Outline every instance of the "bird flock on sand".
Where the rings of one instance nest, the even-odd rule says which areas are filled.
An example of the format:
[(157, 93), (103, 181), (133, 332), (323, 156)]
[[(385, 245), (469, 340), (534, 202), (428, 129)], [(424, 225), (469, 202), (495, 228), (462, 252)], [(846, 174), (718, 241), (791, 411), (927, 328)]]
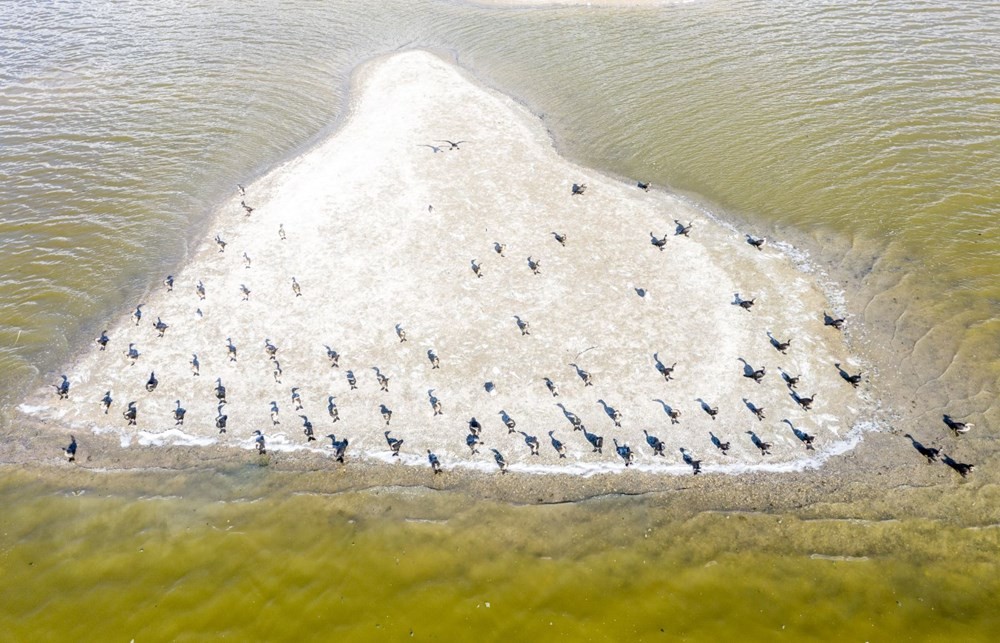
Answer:
[[(529, 459), (542, 453), (543, 440), (525, 429), (537, 426), (538, 422), (514, 417), (504, 408), (496, 408), (495, 417), (481, 420), (457, 408), (448, 408), (431, 387), (427, 389), (427, 404), (434, 417), (455, 422), (454, 440), (464, 442), (471, 456), (492, 459), (501, 475), (509, 472), (508, 454), (520, 448)], [(562, 403), (558, 381), (547, 375), (542, 381), (567, 424), (540, 432), (548, 438), (546, 447), (561, 460), (574, 453), (605, 454), (605, 450), (625, 467), (633, 466), (640, 454), (623, 438), (622, 423), (626, 413), (601, 399), (597, 400), (606, 419), (603, 430), (585, 424), (578, 413)], [(256, 346), (237, 346), (229, 336), (216, 347), (198, 347), (224, 353), (227, 363), (242, 365), (241, 359), (249, 351), (261, 351), (277, 387), (285, 387), (284, 399), (255, 401), (269, 414), (271, 431), (278, 430), (288, 413), (300, 425), (304, 444), (316, 442), (317, 400), (304, 400), (300, 386), (285, 386), (280, 358), (283, 348), (263, 336)], [(339, 375), (353, 392), (361, 386), (377, 386), (380, 393), (390, 392), (391, 374), (381, 366), (342, 368), (342, 352), (328, 344), (317, 344), (314, 358)], [(743, 377), (759, 385), (776, 381), (786, 389), (789, 399), (803, 411), (810, 411), (818, 394), (800, 392), (801, 377), (780, 369), (777, 377), (764, 366), (739, 359)], [(393, 434), (400, 421), (385, 401), (377, 405), (385, 425), (380, 429), (390, 460), (408, 452), (405, 438)], [(97, 402), (105, 415), (118, 403), (124, 426), (137, 427), (145, 420), (141, 413), (142, 399), (117, 399), (110, 389)], [(205, 396), (214, 396), (215, 417), (211, 419), (220, 436), (232, 430), (225, 407), (231, 402), (221, 374)], [(955, 460), (937, 448), (925, 446), (907, 433), (912, 445), (927, 462), (943, 462), (964, 477), (975, 467)], [(145, 318), (153, 330), (147, 341), (170, 342), (170, 323), (158, 316), (152, 321), (139, 303), (131, 313), (131, 323), (140, 328)], [(649, 232), (649, 243), (655, 252), (666, 252), (671, 236), (689, 238), (695, 233), (695, 222), (676, 220), (673, 234)], [(349, 433), (374, 430), (357, 427), (325, 435), (332, 458), (339, 463), (348, 462)], [(656, 353), (652, 354), (653, 367), (667, 389), (685, 365), (664, 360)], [(267, 435), (262, 425), (238, 428), (247, 436), (243, 441), (264, 457), (268, 451)], [(667, 458), (664, 441), (649, 426), (639, 433), (655, 458)], [(738, 435), (723, 436), (708, 430), (705, 444), (726, 457)], [(142, 363), (142, 338), (121, 349), (126, 369)], [(782, 423), (808, 452), (815, 450), (817, 438), (784, 419)], [(601, 381), (580, 364), (570, 363), (570, 367), (581, 387), (601, 387)], [(331, 428), (343, 419), (335, 394), (325, 397), (326, 422)], [(702, 473), (702, 462), (688, 446), (679, 448), (678, 458), (696, 475)], [(743, 432), (762, 458), (768, 456), (773, 445), (754, 430)], [(461, 150), (466, 141), (444, 140), (422, 145), (436, 154)], [(421, 454), (435, 476), (446, 471), (446, 465), (433, 449), (422, 449)], [(552, 240), (554, 253), (574, 242), (567, 231), (539, 231)], [(767, 331), (766, 340), (782, 356), (793, 350), (793, 338), (778, 337)], [(530, 321), (511, 310), (513, 324), (523, 341), (532, 341)], [(730, 304), (752, 315), (758, 298), (736, 292)], [(179, 428), (188, 418), (183, 399), (174, 399), (170, 419)], [(851, 373), (834, 363), (844, 384), (856, 388), (864, 383), (863, 373)], [(944, 425), (958, 436), (967, 433), (974, 425), (944, 415)], [(425, 352), (432, 371), (443, 370), (447, 358), (432, 347)], [(656, 399), (673, 426), (682, 422), (682, 411), (678, 407)], [(747, 397), (741, 400), (749, 413), (763, 423), (768, 411)], [(487, 279), (484, 263), (473, 257), (469, 262), (470, 280)], [(698, 408), (714, 423), (720, 409), (709, 401), (697, 397)], [(293, 299), (308, 295), (295, 276), (287, 275), (288, 291)], [(524, 262), (532, 275), (544, 275), (543, 258), (531, 255)], [(65, 374), (54, 387), (59, 400), (70, 399), (70, 379)], [(500, 240), (483, 238), (484, 245), (506, 260), (507, 244)], [(162, 389), (155, 370), (150, 370), (144, 388), (149, 396)], [(237, 185), (244, 218), (250, 218), (256, 209), (247, 204), (247, 188)], [(846, 321), (822, 312), (823, 326), (840, 332)], [(587, 198), (587, 184), (573, 182), (567, 198)], [(73, 435), (63, 451), (69, 462), (77, 460), (78, 441)], [(211, 294), (201, 278), (193, 286), (193, 294), (200, 303)], [(191, 377), (201, 377), (201, 362), (197, 351), (189, 359)], [(393, 326), (400, 345), (412, 340), (403, 322)], [(99, 351), (107, 351), (111, 341), (106, 329), (95, 339)], [(768, 239), (747, 234), (746, 242), (761, 252)], [(228, 243), (218, 233), (213, 237), (220, 254), (225, 254)], [(174, 293), (176, 284), (172, 274), (162, 281), (166, 292)], [(249, 301), (253, 291), (244, 282), (239, 289), (241, 300)], [(282, 224), (275, 233), (281, 243), (289, 238)], [(251, 270), (252, 258), (244, 251), (241, 257), (246, 270)], [(637, 188), (649, 192), (650, 183), (638, 181)], [(373, 375), (371, 384), (363, 383), (361, 373)], [(616, 431), (607, 445), (603, 431)], [(494, 392), (494, 383), (485, 382), (485, 391)], [(160, 427), (166, 418), (147, 420)], [(198, 418), (198, 423), (206, 423), (210, 418)], [(634, 289), (643, 297), (644, 289)]]

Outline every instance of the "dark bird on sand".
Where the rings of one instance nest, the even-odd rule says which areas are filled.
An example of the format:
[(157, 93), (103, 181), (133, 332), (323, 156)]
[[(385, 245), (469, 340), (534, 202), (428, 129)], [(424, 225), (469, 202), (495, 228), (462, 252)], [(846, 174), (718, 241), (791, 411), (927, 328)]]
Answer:
[(223, 404), (219, 404), (217, 412), (216, 423), (215, 425), (220, 434), (227, 433), (226, 428), (228, 419), (228, 415), (222, 413)]
[(587, 188), (587, 184), (579, 184), (575, 183), (572, 185), (571, 194), (574, 195), (583, 195)]
[(505, 257), (506, 244), (498, 242), (494, 242), (494, 251), (502, 257)]
[(856, 389), (862, 380), (862, 373), (850, 374), (843, 370), (840, 363), (834, 363), (835, 367), (838, 369), (841, 376), (845, 381), (852, 385)]
[(763, 441), (752, 431), (746, 431), (751, 437), (751, 439), (755, 446), (761, 451), (762, 455), (770, 455), (770, 449), (772, 446), (771, 444)]
[(682, 235), (688, 237), (693, 225), (693, 222), (690, 222), (686, 225), (682, 224), (680, 221), (675, 219), (674, 221), (677, 226), (675, 233), (675, 235)]
[(478, 420), (473, 416), (468, 423), (470, 433), (477, 435), (477, 436), (481, 434), (482, 430), (482, 426)]
[(327, 345), (324, 345), (328, 359), (330, 360), (330, 364), (331, 368), (339, 368), (339, 358), (340, 356), (338, 352)]
[(523, 437), (526, 444), (529, 447), (531, 455), (538, 456), (539, 454), (539, 443), (537, 437), (530, 435), (523, 431), (520, 431), (520, 433)]
[(500, 415), (503, 422), (508, 429), (509, 434), (515, 432), (516, 423), (514, 419), (510, 416), (509, 416), (505, 410), (502, 410), (497, 413)]
[(746, 237), (748, 244), (755, 247), (760, 251), (767, 241), (767, 237), (756, 238), (748, 234), (747, 233)]
[(635, 454), (627, 442), (619, 444), (615, 438), (614, 441), (616, 452), (625, 462), (625, 467), (631, 466), (635, 460)]
[(561, 459), (566, 457), (566, 447), (564, 443), (554, 437), (554, 431), (549, 431), (548, 434), (553, 447), (556, 451)]
[(75, 436), (71, 435), (71, 440), (68, 446), (63, 449), (64, 454), (69, 462), (74, 462), (78, 447), (77, 442), (75, 439)]
[(478, 434), (470, 433), (466, 437), (466, 443), (470, 450), (472, 455), (479, 454), (478, 447), (483, 444), (481, 439)]
[(107, 414), (109, 410), (111, 404), (113, 400), (111, 396), (111, 392), (110, 390), (105, 393), (103, 398), (102, 398), (101, 402), (104, 408), (104, 413)]
[(540, 260), (535, 260), (530, 256), (528, 256), (527, 261), (528, 266), (532, 273), (536, 275), (540, 274)]
[(827, 314), (824, 310), (824, 326), (831, 326), (840, 331), (846, 319), (840, 318), (834, 318)]
[(315, 441), (315, 438), (312, 424), (305, 415), (298, 415), (303, 422), (303, 431), (305, 435), (308, 442)]
[(472, 270), (477, 277), (477, 278), (481, 278), (485, 275), (481, 265), (477, 263), (475, 259), (472, 259), (470, 263)]
[(129, 426), (135, 426), (137, 423), (137, 407), (135, 401), (127, 402), (127, 407), (123, 414), (123, 418), (126, 419)]
[(100, 348), (99, 350), (102, 351), (106, 350), (106, 347), (110, 340), (107, 334), (107, 330), (104, 330), (98, 338), (94, 341), (99, 344)]
[(218, 233), (214, 239), (217, 244), (219, 248), (219, 253), (223, 253), (227, 244), (221, 237)]
[(561, 234), (554, 231), (550, 234), (552, 234), (556, 241), (563, 246), (565, 246), (567, 238), (565, 234)]
[(940, 450), (936, 448), (928, 447), (915, 440), (911, 434), (907, 433), (903, 437), (909, 438), (914, 447), (920, 454), (926, 458), (928, 463), (932, 463), (938, 460), (940, 454)]
[(650, 188), (650, 183), (648, 182), (638, 181), (637, 183), (637, 187), (642, 190), (648, 192)]
[(587, 440), (592, 446), (592, 451), (600, 454), (602, 453), (603, 443), (603, 437), (589, 432), (585, 429), (583, 429), (584, 435)]
[(663, 456), (665, 445), (658, 437), (649, 434), (647, 430), (644, 430), (647, 444), (652, 448), (655, 456)]
[(169, 326), (159, 317), (157, 317), (157, 321), (153, 323), (153, 326), (157, 332), (160, 338), (164, 337), (165, 333)]
[(688, 450), (682, 447), (680, 450), (683, 459), (685, 463), (692, 467), (693, 471), (693, 475), (697, 475), (701, 473), (701, 460), (695, 460), (691, 454)]
[(135, 325), (138, 326), (141, 320), (143, 314), (141, 310), (144, 304), (141, 304), (136, 307), (132, 314), (132, 317), (135, 322)]
[(173, 289), (174, 279), (172, 275), (168, 275), (163, 282), (166, 288), (167, 292), (172, 292)]
[(183, 425), (186, 413), (186, 409), (183, 408), (179, 400), (176, 400), (176, 407), (173, 412), (173, 414), (175, 421), (175, 426)]
[(200, 300), (204, 300), (206, 296), (206, 291), (203, 283), (200, 279), (196, 285), (196, 293)]
[(955, 432), (956, 435), (967, 433), (975, 426), (973, 423), (961, 422), (954, 419), (949, 415), (944, 415), (943, 420), (948, 427), (950, 429)]
[(741, 298), (741, 296), (737, 293), (735, 293), (734, 296), (736, 300), (735, 303), (742, 308), (747, 311), (751, 310), (755, 303), (755, 298), (747, 300)]
[(516, 323), (521, 332), (522, 336), (526, 335), (530, 335), (530, 326), (528, 321), (522, 319), (518, 316), (515, 316)]
[(215, 388), (215, 395), (219, 401), (225, 403), (226, 401), (226, 387), (222, 383), (221, 378), (217, 378), (216, 382), (217, 386)]
[(730, 442), (723, 442), (716, 436), (710, 432), (711, 441), (725, 456), (731, 447)]
[(948, 455), (944, 455), (942, 461), (942, 462), (950, 467), (960, 474), (964, 478), (975, 469), (975, 465), (966, 463), (962, 463), (955, 460)]
[(810, 410), (815, 398), (815, 394), (810, 397), (801, 397), (797, 394), (793, 394), (794, 400), (805, 410)]
[(658, 248), (661, 251), (663, 251), (667, 243), (667, 236), (665, 235), (661, 238), (656, 237), (653, 232), (650, 232), (651, 244)]
[(265, 438), (260, 430), (255, 430), (252, 435), (254, 436), (254, 442), (257, 449), (259, 455), (263, 455), (266, 454), (266, 447)]
[(145, 387), (148, 392), (153, 392), (158, 385), (158, 381), (155, 375), (155, 371), (151, 371), (150, 376), (146, 383)]
[(333, 422), (339, 421), (339, 410), (334, 400), (334, 396), (328, 396), (328, 412)]

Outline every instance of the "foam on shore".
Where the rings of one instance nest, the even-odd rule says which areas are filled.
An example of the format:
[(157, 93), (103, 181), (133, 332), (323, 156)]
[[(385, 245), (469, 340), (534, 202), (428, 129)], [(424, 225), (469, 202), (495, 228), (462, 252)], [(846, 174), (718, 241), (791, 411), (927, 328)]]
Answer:
[[(75, 432), (83, 452), (89, 434), (115, 434), (124, 452), (142, 445), (253, 449), (252, 431), (263, 431), (270, 451), (332, 453), (326, 434), (349, 439), (348, 460), (375, 467), (398, 461), (426, 467), (428, 449), (451, 467), (496, 472), (492, 447), (502, 452), (513, 473), (563, 473), (583, 476), (625, 469), (613, 442), (628, 443), (636, 456), (634, 470), (689, 475), (682, 447), (709, 472), (788, 471), (816, 467), (857, 444), (866, 427), (868, 401), (840, 377), (834, 361), (856, 373), (841, 333), (823, 324), (823, 311), (834, 312), (816, 279), (771, 245), (758, 252), (739, 232), (663, 190), (644, 191), (559, 157), (540, 121), (515, 101), (472, 82), (462, 71), (428, 52), (406, 52), (368, 63), (358, 74), (350, 116), (337, 133), (251, 184), (217, 213), (213, 230), (226, 242), (224, 252), (208, 237), (175, 279), (172, 293), (158, 283), (149, 291), (138, 326), (125, 310), (109, 323), (108, 351), (95, 350), (65, 369), (71, 383), (69, 401), (58, 400), (50, 387), (39, 391), (19, 407), (23, 416), (61, 432)], [(811, 411), (800, 408), (779, 373), (801, 376), (798, 392), (817, 396)], [(227, 434), (215, 429), (217, 377), (227, 389)], [(603, 453), (596, 453), (563, 412), (575, 413), (591, 433), (604, 437)], [(537, 438), (541, 455), (531, 455), (523, 434), (509, 432), (499, 418), (502, 409), (517, 421), (517, 430)], [(484, 427), (479, 454), (467, 447), (468, 420), (475, 415)], [(128, 428), (121, 414), (128, 400), (138, 403), (138, 426)], [(742, 360), (768, 372), (760, 384), (744, 376)], [(655, 367), (654, 354), (666, 365), (677, 363), (673, 381), (665, 381)], [(399, 459), (391, 456), (383, 431), (405, 441)], [(767, 333), (793, 342), (786, 355), (773, 348)], [(792, 428), (815, 436), (815, 451), (807, 451)], [(265, 339), (276, 345), (280, 376), (264, 350)], [(644, 431), (664, 442), (664, 457), (655, 456)], [(734, 304), (734, 293), (757, 301), (750, 313)], [(694, 223), (690, 237), (675, 234), (675, 220)], [(312, 423), (317, 442), (305, 442), (302, 414)], [(122, 353), (131, 342), (141, 354), (134, 366)], [(566, 458), (559, 458), (548, 432), (566, 445)], [(380, 391), (375, 368), (389, 377), (389, 392)], [(764, 421), (752, 415), (743, 398), (767, 412)], [(177, 401), (187, 410), (182, 426), (172, 416)], [(748, 432), (773, 445), (763, 456)], [(710, 441), (713, 434), (732, 447), (725, 455)], [(169, 327), (160, 339), (152, 325), (159, 316)], [(291, 387), (298, 387), (304, 409), (294, 410)], [(114, 402), (105, 416), (100, 400), (109, 389)], [(668, 239), (663, 252), (651, 245), (650, 234)], [(151, 394), (144, 386), (152, 370), (160, 383)], [(270, 402), (278, 403), (280, 425), (271, 425)], [(326, 409), (333, 395), (340, 419), (335, 423)], [(339, 367), (331, 367), (326, 346), (340, 353)], [(700, 399), (720, 410), (714, 421), (703, 409)], [(394, 412), (388, 427), (379, 410), (383, 403)], [(530, 322), (530, 334), (521, 334), (515, 316)], [(665, 408), (680, 409), (679, 423), (672, 424)], [(543, 382), (548, 376), (560, 389), (555, 398)], [(621, 428), (612, 423), (609, 408), (621, 411)], [(199, 357), (200, 375), (191, 374), (192, 353)], [(527, 257), (540, 260), (539, 275), (529, 269)], [(237, 348), (237, 361), (229, 361), (228, 338)], [(573, 183), (588, 185), (583, 195), (572, 195)], [(587, 387), (574, 364), (594, 377)], [(462, 140), (460, 149), (449, 149), (443, 139)], [(434, 415), (432, 397), (441, 401), (443, 414)], [(356, 391), (347, 382), (349, 369), (358, 378)], [(440, 369), (433, 368), (428, 350), (440, 357)], [(495, 242), (507, 244), (503, 256), (494, 251)], [(255, 209), (245, 217), (241, 199)], [(566, 234), (565, 247), (551, 233)]]

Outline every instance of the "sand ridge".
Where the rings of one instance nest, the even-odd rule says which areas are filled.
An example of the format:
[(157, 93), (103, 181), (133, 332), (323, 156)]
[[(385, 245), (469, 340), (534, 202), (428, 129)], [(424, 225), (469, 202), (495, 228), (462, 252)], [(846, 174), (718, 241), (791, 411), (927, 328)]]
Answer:
[[(842, 334), (822, 324), (829, 305), (813, 279), (771, 246), (756, 251), (741, 235), (661, 190), (644, 191), (559, 158), (539, 120), (511, 99), (472, 83), (460, 70), (428, 52), (399, 53), (370, 63), (359, 72), (351, 114), (340, 131), (253, 183), (222, 208), (211, 231), (226, 242), (224, 253), (209, 237), (177, 275), (172, 293), (157, 284), (145, 299), (139, 325), (124, 312), (109, 329), (108, 351), (95, 350), (65, 370), (72, 384), (68, 402), (43, 389), (20, 407), (27, 417), (77, 433), (84, 451), (87, 433), (116, 436), (125, 453), (139, 445), (253, 448), (252, 431), (263, 431), (270, 449), (332, 455), (327, 434), (349, 439), (348, 463), (397, 461), (426, 467), (428, 448), (448, 467), (496, 472), (493, 447), (503, 454), (512, 472), (591, 474), (625, 468), (614, 442), (630, 445), (637, 470), (690, 474), (682, 448), (708, 472), (772, 471), (817, 466), (856, 444), (868, 401), (839, 376), (834, 361), (855, 373)], [(778, 369), (801, 377), (798, 392), (817, 399), (808, 412), (796, 404)], [(217, 431), (216, 379), (226, 387), (227, 434)], [(474, 415), (484, 426), (477, 454), (467, 446), (468, 420)], [(605, 443), (601, 454), (569, 420), (570, 412)], [(137, 427), (128, 427), (120, 414), (129, 400), (139, 407)], [(767, 372), (760, 384), (744, 376), (742, 360)], [(655, 368), (654, 353), (667, 365), (678, 363), (670, 382)], [(390, 452), (383, 431), (405, 441), (397, 459)], [(757, 300), (749, 313), (734, 304), (734, 293)], [(122, 353), (131, 341), (141, 353), (133, 367)], [(767, 333), (793, 344), (784, 355), (770, 343)], [(676, 234), (675, 219), (694, 223), (689, 237)], [(276, 345), (280, 374), (265, 351), (265, 339)], [(306, 443), (302, 415), (312, 424), (317, 441)], [(151, 325), (158, 316), (170, 326), (161, 339)], [(807, 450), (795, 431), (815, 436), (815, 450)], [(763, 456), (747, 431), (773, 446)], [(99, 401), (109, 389), (114, 400), (107, 416)], [(517, 421), (515, 434), (502, 424), (501, 410)], [(656, 456), (647, 434), (663, 442), (663, 457)], [(144, 389), (151, 370), (160, 382), (151, 394)], [(183, 425), (174, 425), (177, 400), (186, 411)], [(381, 391), (375, 369), (389, 377), (388, 391)], [(340, 354), (339, 367), (331, 367), (327, 346)], [(725, 454), (712, 443), (713, 435), (732, 446)], [(651, 236), (668, 239), (662, 252), (650, 243)], [(271, 424), (271, 401), (279, 406), (278, 424)], [(200, 376), (191, 373), (192, 354), (198, 354)], [(761, 421), (743, 400), (766, 410)], [(583, 195), (572, 195), (573, 183), (588, 185)], [(293, 404), (292, 387), (301, 394), (302, 411)], [(338, 422), (328, 412), (330, 395), (336, 403)], [(558, 398), (545, 386), (545, 377), (558, 386)], [(713, 421), (701, 401), (720, 410)], [(237, 348), (236, 362), (229, 359), (228, 340)], [(529, 322), (529, 335), (518, 328), (517, 318)], [(505, 243), (504, 257), (494, 251), (494, 242)], [(467, 141), (451, 150), (444, 139)], [(255, 209), (245, 217), (241, 198)], [(552, 438), (566, 446), (561, 459)], [(387, 427), (382, 405), (393, 412)], [(535, 275), (527, 258), (540, 261)], [(673, 424), (667, 410), (681, 411)]]

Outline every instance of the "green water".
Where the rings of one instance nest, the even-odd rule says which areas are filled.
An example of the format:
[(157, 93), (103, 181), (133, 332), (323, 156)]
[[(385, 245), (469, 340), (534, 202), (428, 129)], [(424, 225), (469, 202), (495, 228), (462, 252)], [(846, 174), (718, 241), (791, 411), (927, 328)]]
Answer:
[(330, 495), (295, 495), (273, 490), (265, 499), (206, 489), (212, 481), (204, 476), (174, 495), (147, 495), (153, 479), (117, 479), (108, 487), (137, 486), (143, 491), (106, 493), (106, 489), (65, 487), (7, 474), (0, 492), (6, 511), (0, 547), (4, 586), (0, 623), (10, 640), (196, 640), (223, 635), (239, 640), (309, 640), (390, 638), (449, 639), (618, 640), (715, 640), (731, 638), (813, 640), (988, 640), (1000, 631), (1000, 620), (990, 606), (1000, 588), (995, 562), (1000, 532), (928, 520), (829, 520), (751, 513), (688, 513), (664, 496), (601, 498), (577, 504), (518, 506), (481, 501), (444, 492), (377, 490)]
[[(445, 2), (201, 2), (182, 5), (136, 0), (107, 3), (13, 1), (0, 4), (0, 395), (4, 439), (16, 441), (20, 426), (14, 409), (26, 392), (49, 380), (111, 320), (128, 313), (144, 292), (183, 262), (190, 246), (203, 238), (214, 206), (239, 183), (296, 153), (336, 126), (355, 64), (399, 48), (427, 47), (452, 56), (484, 82), (519, 98), (544, 119), (561, 151), (580, 163), (677, 189), (721, 217), (802, 249), (851, 320), (851, 340), (871, 362), (894, 429), (938, 442), (979, 466), (967, 484), (941, 477), (920, 498), (867, 492), (835, 511), (804, 508), (790, 515), (690, 513), (676, 497), (604, 498), (569, 506), (510, 506), (454, 493), (395, 491), (294, 496), (301, 483), (259, 471), (244, 475), (194, 473), (99, 477), (40, 468), (2, 470), (0, 629), (11, 640), (203, 638), (213, 633), (245, 638), (409, 637), (520, 637), (581, 639), (718, 638), (987, 639), (996, 638), (995, 428), (1000, 421), (1000, 148), (1000, 27), (994, 2), (699, 2), (643, 9), (490, 9)], [(956, 441), (940, 424), (943, 412), (975, 420), (977, 431)], [(901, 467), (914, 466), (914, 452), (906, 443), (884, 457)]]

